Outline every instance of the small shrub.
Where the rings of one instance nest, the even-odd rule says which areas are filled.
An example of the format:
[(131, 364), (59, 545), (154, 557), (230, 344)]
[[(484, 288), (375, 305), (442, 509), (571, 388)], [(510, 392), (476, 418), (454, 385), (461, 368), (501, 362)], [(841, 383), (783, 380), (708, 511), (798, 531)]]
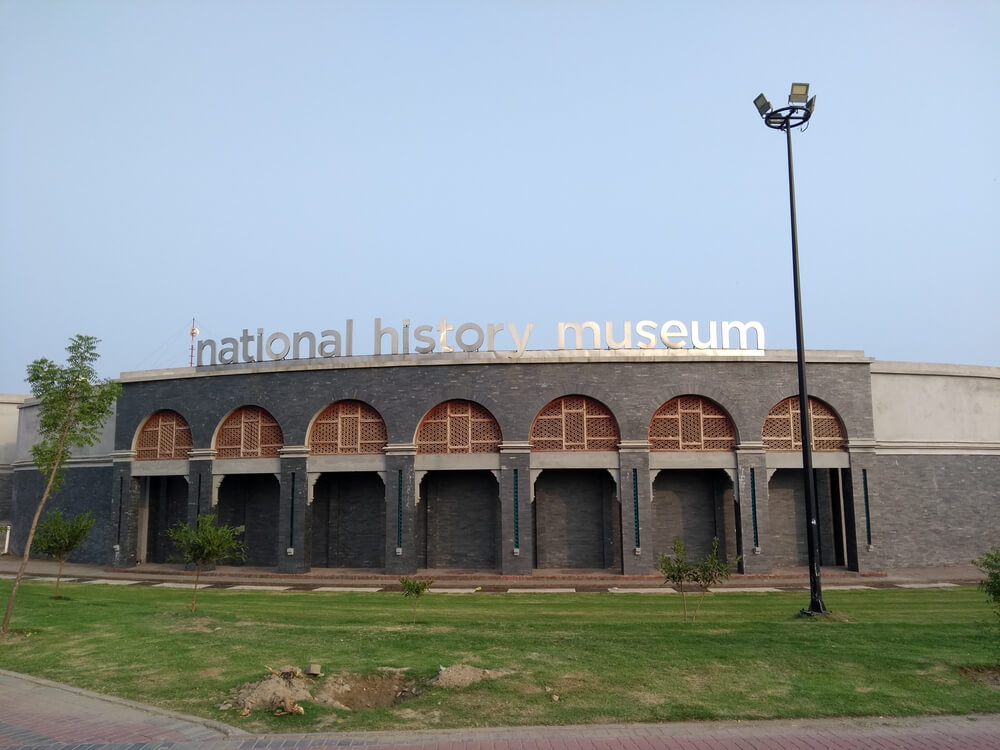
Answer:
[(411, 599), (412, 609), (412, 622), (415, 623), (416, 608), (418, 600), (430, 587), (434, 581), (432, 580), (424, 580), (412, 579), (404, 576), (399, 579), (402, 586), (402, 592), (404, 596)]
[(59, 598), (59, 589), (64, 565), (69, 555), (87, 539), (96, 520), (91, 511), (67, 518), (63, 516), (62, 510), (54, 509), (39, 523), (34, 540), (34, 547), (59, 561), (56, 585), (55, 596)]
[(203, 568), (225, 558), (245, 559), (245, 545), (236, 539), (238, 528), (222, 525), (215, 525), (215, 515), (205, 515), (198, 517), (195, 527), (180, 522), (168, 530), (168, 536), (176, 545), (186, 562), (195, 566), (196, 571), (192, 602), (189, 609), (196, 612), (196, 601), (198, 581)]
[(692, 622), (696, 619), (705, 596), (709, 588), (729, 578), (734, 563), (726, 562), (718, 556), (718, 538), (713, 538), (712, 552), (703, 559), (689, 562), (686, 555), (686, 545), (678, 537), (674, 537), (672, 555), (660, 554), (658, 569), (665, 577), (665, 583), (672, 583), (681, 593), (684, 612), (684, 620), (688, 620), (688, 611), (686, 603), (686, 587), (689, 583), (701, 590), (695, 611), (691, 617)]

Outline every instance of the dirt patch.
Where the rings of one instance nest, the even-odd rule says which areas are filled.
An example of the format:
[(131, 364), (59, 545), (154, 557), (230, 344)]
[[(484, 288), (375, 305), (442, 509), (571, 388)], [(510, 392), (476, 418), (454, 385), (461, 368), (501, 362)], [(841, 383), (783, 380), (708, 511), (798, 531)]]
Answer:
[(373, 675), (357, 675), (347, 674), (329, 675), (313, 693), (313, 701), (335, 708), (352, 710), (382, 708), (396, 705), (419, 694), (419, 689), (416, 682), (397, 670)]
[(490, 670), (478, 668), (462, 664), (444, 667), (432, 681), (435, 685), (452, 688), (463, 688), (482, 681), (502, 677), (513, 673), (509, 670)]
[(370, 675), (338, 674), (329, 675), (325, 679), (308, 676), (299, 669), (290, 665), (275, 669), (268, 668), (270, 673), (261, 680), (246, 683), (235, 690), (231, 699), (218, 706), (222, 710), (237, 708), (244, 717), (255, 711), (267, 710), (282, 713), (302, 713), (300, 702), (307, 701), (342, 710), (372, 709), (393, 706), (419, 694), (420, 690), (415, 680), (408, 677), (403, 669), (386, 668), (378, 674)]
[[(304, 710), (299, 704), (306, 701), (342, 711), (384, 708), (395, 706), (420, 694), (426, 685), (409, 676), (407, 668), (381, 667), (378, 673), (365, 675), (342, 673), (316, 677), (310, 677), (294, 666), (286, 666), (276, 669), (267, 668), (270, 673), (260, 680), (243, 684), (233, 692), (231, 698), (217, 707), (222, 710), (238, 709), (243, 717), (254, 711), (273, 711), (277, 713), (300, 713)], [(513, 674), (513, 670), (487, 670), (464, 664), (443, 667), (438, 675), (430, 681), (430, 685), (451, 688), (463, 688), (485, 680), (495, 679)]]
[(958, 669), (959, 674), (965, 678), (977, 683), (985, 685), (996, 690), (1000, 690), (1000, 665), (992, 667), (963, 667)]
[(314, 685), (313, 681), (292, 665), (279, 668), (259, 681), (246, 683), (237, 689), (231, 701), (223, 704), (219, 708), (223, 710), (234, 707), (238, 708), (244, 716), (255, 710), (267, 710), (278, 711), (304, 700), (312, 700), (311, 690)]

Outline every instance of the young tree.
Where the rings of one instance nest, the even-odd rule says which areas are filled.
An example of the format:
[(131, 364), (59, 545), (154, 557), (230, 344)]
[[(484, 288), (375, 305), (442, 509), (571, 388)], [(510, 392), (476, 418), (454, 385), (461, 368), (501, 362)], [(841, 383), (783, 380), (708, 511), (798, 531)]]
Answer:
[(412, 622), (415, 623), (416, 608), (418, 600), (430, 587), (435, 582), (432, 580), (424, 580), (412, 579), (404, 576), (399, 579), (403, 587), (402, 592), (404, 597), (411, 598), (412, 610)]
[(86, 540), (96, 520), (91, 511), (65, 519), (61, 510), (55, 509), (47, 514), (38, 526), (34, 543), (39, 550), (59, 561), (55, 595), (59, 597), (59, 589), (64, 565), (68, 556)]
[(204, 568), (226, 558), (244, 559), (245, 555), (245, 546), (236, 537), (239, 532), (236, 527), (215, 524), (215, 515), (199, 516), (194, 527), (184, 523), (178, 523), (168, 531), (169, 537), (177, 546), (185, 562), (194, 565), (196, 572), (192, 602), (189, 609), (196, 612), (196, 600), (199, 577)]
[(712, 552), (700, 561), (688, 562), (686, 555), (686, 546), (679, 538), (675, 536), (672, 555), (661, 554), (658, 568), (665, 577), (665, 583), (671, 583), (681, 592), (684, 609), (684, 620), (688, 620), (688, 610), (686, 604), (686, 584), (692, 584), (700, 589), (700, 594), (695, 611), (691, 617), (692, 622), (696, 619), (709, 587), (716, 585), (730, 576), (733, 564), (723, 560), (718, 556), (718, 537), (713, 538)]
[(25, 544), (23, 557), (14, 581), (0, 631), (0, 635), (7, 634), (19, 586), (29, 559), (33, 541), (43, 507), (50, 496), (61, 485), (63, 464), (69, 458), (72, 448), (93, 445), (99, 441), (105, 420), (111, 415), (114, 403), (121, 390), (121, 385), (97, 377), (94, 365), (99, 357), (97, 350), (98, 338), (77, 334), (66, 348), (68, 354), (66, 367), (44, 358), (35, 361), (27, 367), (27, 378), (32, 394), (40, 400), (38, 432), (41, 439), (32, 447), (33, 462), (48, 480), (33, 517)]
[(681, 593), (684, 612), (684, 621), (688, 620), (688, 613), (686, 603), (686, 592), (685, 585), (693, 580), (694, 568), (688, 561), (686, 557), (686, 545), (679, 537), (675, 537), (672, 546), (672, 555), (660, 554), (658, 568), (665, 578), (665, 583), (671, 583)]

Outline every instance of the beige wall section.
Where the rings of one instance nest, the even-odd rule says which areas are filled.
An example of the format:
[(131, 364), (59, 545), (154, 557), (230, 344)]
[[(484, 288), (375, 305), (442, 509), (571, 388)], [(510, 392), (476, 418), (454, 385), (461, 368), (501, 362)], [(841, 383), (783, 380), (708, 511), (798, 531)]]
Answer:
[(874, 431), (877, 445), (884, 447), (946, 449), (950, 447), (1000, 453), (1000, 367), (989, 367), (880, 362), (871, 363)]
[[(23, 462), (28, 463), (32, 462), (31, 448), (39, 439), (38, 426), (40, 401), (36, 399), (30, 399), (20, 409), (20, 418), (17, 424), (17, 434), (15, 462), (19, 464)], [(71, 457), (76, 460), (91, 459), (108, 459), (113, 451), (115, 428), (115, 415), (114, 410), (105, 423), (100, 441), (95, 445), (82, 448), (71, 448)]]
[(26, 395), (0, 394), (0, 467), (9, 466), (15, 461), (16, 451), (19, 407), (30, 397)]

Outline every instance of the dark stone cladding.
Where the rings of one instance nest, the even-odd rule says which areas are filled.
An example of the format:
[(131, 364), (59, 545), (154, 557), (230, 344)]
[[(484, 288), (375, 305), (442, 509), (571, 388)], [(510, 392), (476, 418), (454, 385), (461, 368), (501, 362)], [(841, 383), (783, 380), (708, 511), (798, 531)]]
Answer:
[[(48, 500), (43, 511), (43, 518), (54, 509), (61, 509), (67, 517), (91, 511), (96, 519), (88, 539), (68, 558), (71, 562), (100, 565), (109, 563), (109, 550), (119, 542), (119, 520), (117, 514), (118, 504), (108, 502), (112, 486), (112, 468), (108, 466), (75, 466), (71, 463), (66, 466), (63, 485)], [(39, 500), (44, 492), (46, 477), (33, 467), (15, 471), (15, 497), (27, 500), (13, 503), (11, 549), (16, 554), (23, 554), (24, 544)]]
[[(261, 371), (213, 368), (212, 375), (150, 380), (126, 380), (117, 409), (115, 450), (131, 450), (137, 430), (148, 416), (161, 408), (177, 411), (190, 423), (195, 448), (210, 448), (215, 430), (228, 413), (244, 405), (257, 405), (267, 410), (281, 425), (285, 445), (304, 445), (311, 420), (328, 404), (343, 399), (358, 399), (376, 408), (385, 420), (390, 443), (412, 443), (419, 420), (435, 405), (451, 399), (465, 399), (481, 404), (497, 418), (505, 441), (527, 441), (533, 419), (546, 404), (562, 395), (581, 394), (603, 402), (617, 419), (623, 440), (646, 440), (649, 421), (658, 407), (675, 396), (693, 394), (711, 398), (726, 410), (733, 419), (741, 442), (759, 442), (766, 414), (778, 402), (798, 392), (794, 360), (727, 359), (716, 357), (700, 361), (638, 360), (495, 362), (355, 366)], [(852, 361), (820, 362), (807, 367), (811, 394), (829, 404), (843, 420), (849, 439), (871, 440), (873, 432), (869, 360), (859, 357)]]

